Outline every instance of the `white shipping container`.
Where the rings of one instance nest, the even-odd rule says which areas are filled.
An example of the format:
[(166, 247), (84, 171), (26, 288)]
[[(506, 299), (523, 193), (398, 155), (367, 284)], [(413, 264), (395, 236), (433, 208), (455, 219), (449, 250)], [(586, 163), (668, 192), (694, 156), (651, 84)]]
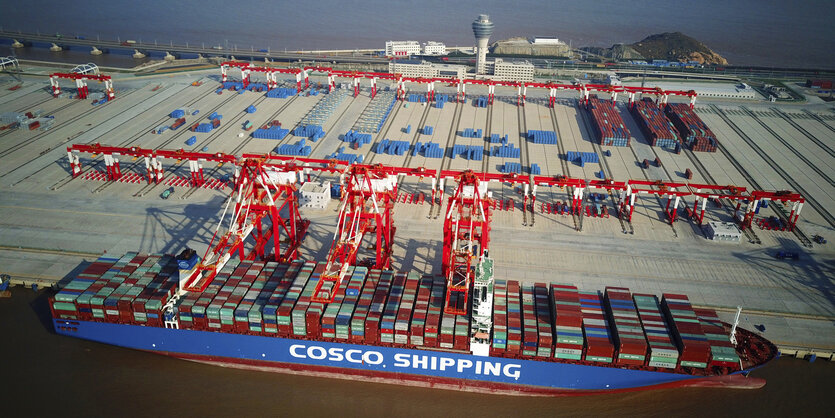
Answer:
[(673, 363), (655, 362), (650, 362), (647, 364), (651, 367), (664, 368), (674, 369), (677, 365)]

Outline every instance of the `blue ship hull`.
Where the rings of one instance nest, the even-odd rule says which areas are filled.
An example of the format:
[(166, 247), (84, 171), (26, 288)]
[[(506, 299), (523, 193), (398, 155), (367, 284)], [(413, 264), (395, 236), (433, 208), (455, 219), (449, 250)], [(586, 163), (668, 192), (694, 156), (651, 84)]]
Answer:
[(54, 319), (55, 330), (59, 334), (119, 346), (158, 353), (180, 358), (234, 367), (343, 378), (472, 391), (530, 395), (551, 395), (606, 391), (626, 391), (683, 386), (762, 387), (760, 379), (744, 378), (745, 371), (730, 375), (709, 377), (654, 371), (494, 357), (483, 357), (449, 352), (258, 336), (216, 332), (170, 329), (146, 326)]

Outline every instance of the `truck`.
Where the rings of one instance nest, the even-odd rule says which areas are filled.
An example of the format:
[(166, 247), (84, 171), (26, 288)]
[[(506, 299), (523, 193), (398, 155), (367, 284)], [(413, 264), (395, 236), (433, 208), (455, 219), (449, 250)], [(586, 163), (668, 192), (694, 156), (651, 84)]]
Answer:
[(243, 127), (245, 131), (248, 131), (252, 129), (253, 125), (251, 122), (251, 121), (248, 120), (244, 122)]
[(775, 258), (782, 260), (783, 259), (797, 260), (799, 259), (799, 255), (797, 253), (788, 251), (779, 251), (775, 254)]
[(163, 191), (160, 196), (163, 199), (168, 199), (170, 196), (174, 191), (175, 190), (174, 187), (169, 187), (169, 188)]

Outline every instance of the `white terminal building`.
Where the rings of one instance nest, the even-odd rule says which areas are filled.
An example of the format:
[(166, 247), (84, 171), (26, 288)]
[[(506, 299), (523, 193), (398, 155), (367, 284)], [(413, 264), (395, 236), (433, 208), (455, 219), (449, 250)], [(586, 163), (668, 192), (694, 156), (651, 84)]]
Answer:
[(445, 44), (439, 42), (429, 41), (423, 45), (423, 54), (429, 56), (436, 55), (440, 56), (448, 54), (447, 53)]
[(397, 60), (389, 63), (389, 73), (394, 74), (400, 74), (406, 77), (441, 77), (466, 78), (467, 66), (461, 65), (432, 63), (420, 60)]
[(534, 82), (534, 65), (528, 61), (512, 62), (498, 58), (493, 61), (487, 61), (485, 67), (485, 72), (492, 75), (491, 79), (502, 81), (509, 81)]
[(429, 41), (421, 46), (420, 42), (414, 41), (387, 41), (385, 47), (385, 55), (388, 56), (395, 57), (421, 55), (438, 56), (446, 55), (447, 52), (445, 44), (440, 42)]
[(421, 55), (421, 45), (416, 41), (387, 41), (385, 45), (385, 56), (402, 56)]

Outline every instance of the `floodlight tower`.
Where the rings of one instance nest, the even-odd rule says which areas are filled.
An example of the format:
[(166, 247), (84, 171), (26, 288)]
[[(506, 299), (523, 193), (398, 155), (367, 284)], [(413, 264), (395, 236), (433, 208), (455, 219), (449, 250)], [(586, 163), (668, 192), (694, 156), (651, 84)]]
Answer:
[(485, 74), (486, 58), (488, 41), (493, 32), (494, 27), (494, 23), (490, 21), (489, 16), (485, 14), (481, 14), (472, 24), (473, 32), (476, 39), (476, 52), (477, 56), (476, 63), (476, 74)]

